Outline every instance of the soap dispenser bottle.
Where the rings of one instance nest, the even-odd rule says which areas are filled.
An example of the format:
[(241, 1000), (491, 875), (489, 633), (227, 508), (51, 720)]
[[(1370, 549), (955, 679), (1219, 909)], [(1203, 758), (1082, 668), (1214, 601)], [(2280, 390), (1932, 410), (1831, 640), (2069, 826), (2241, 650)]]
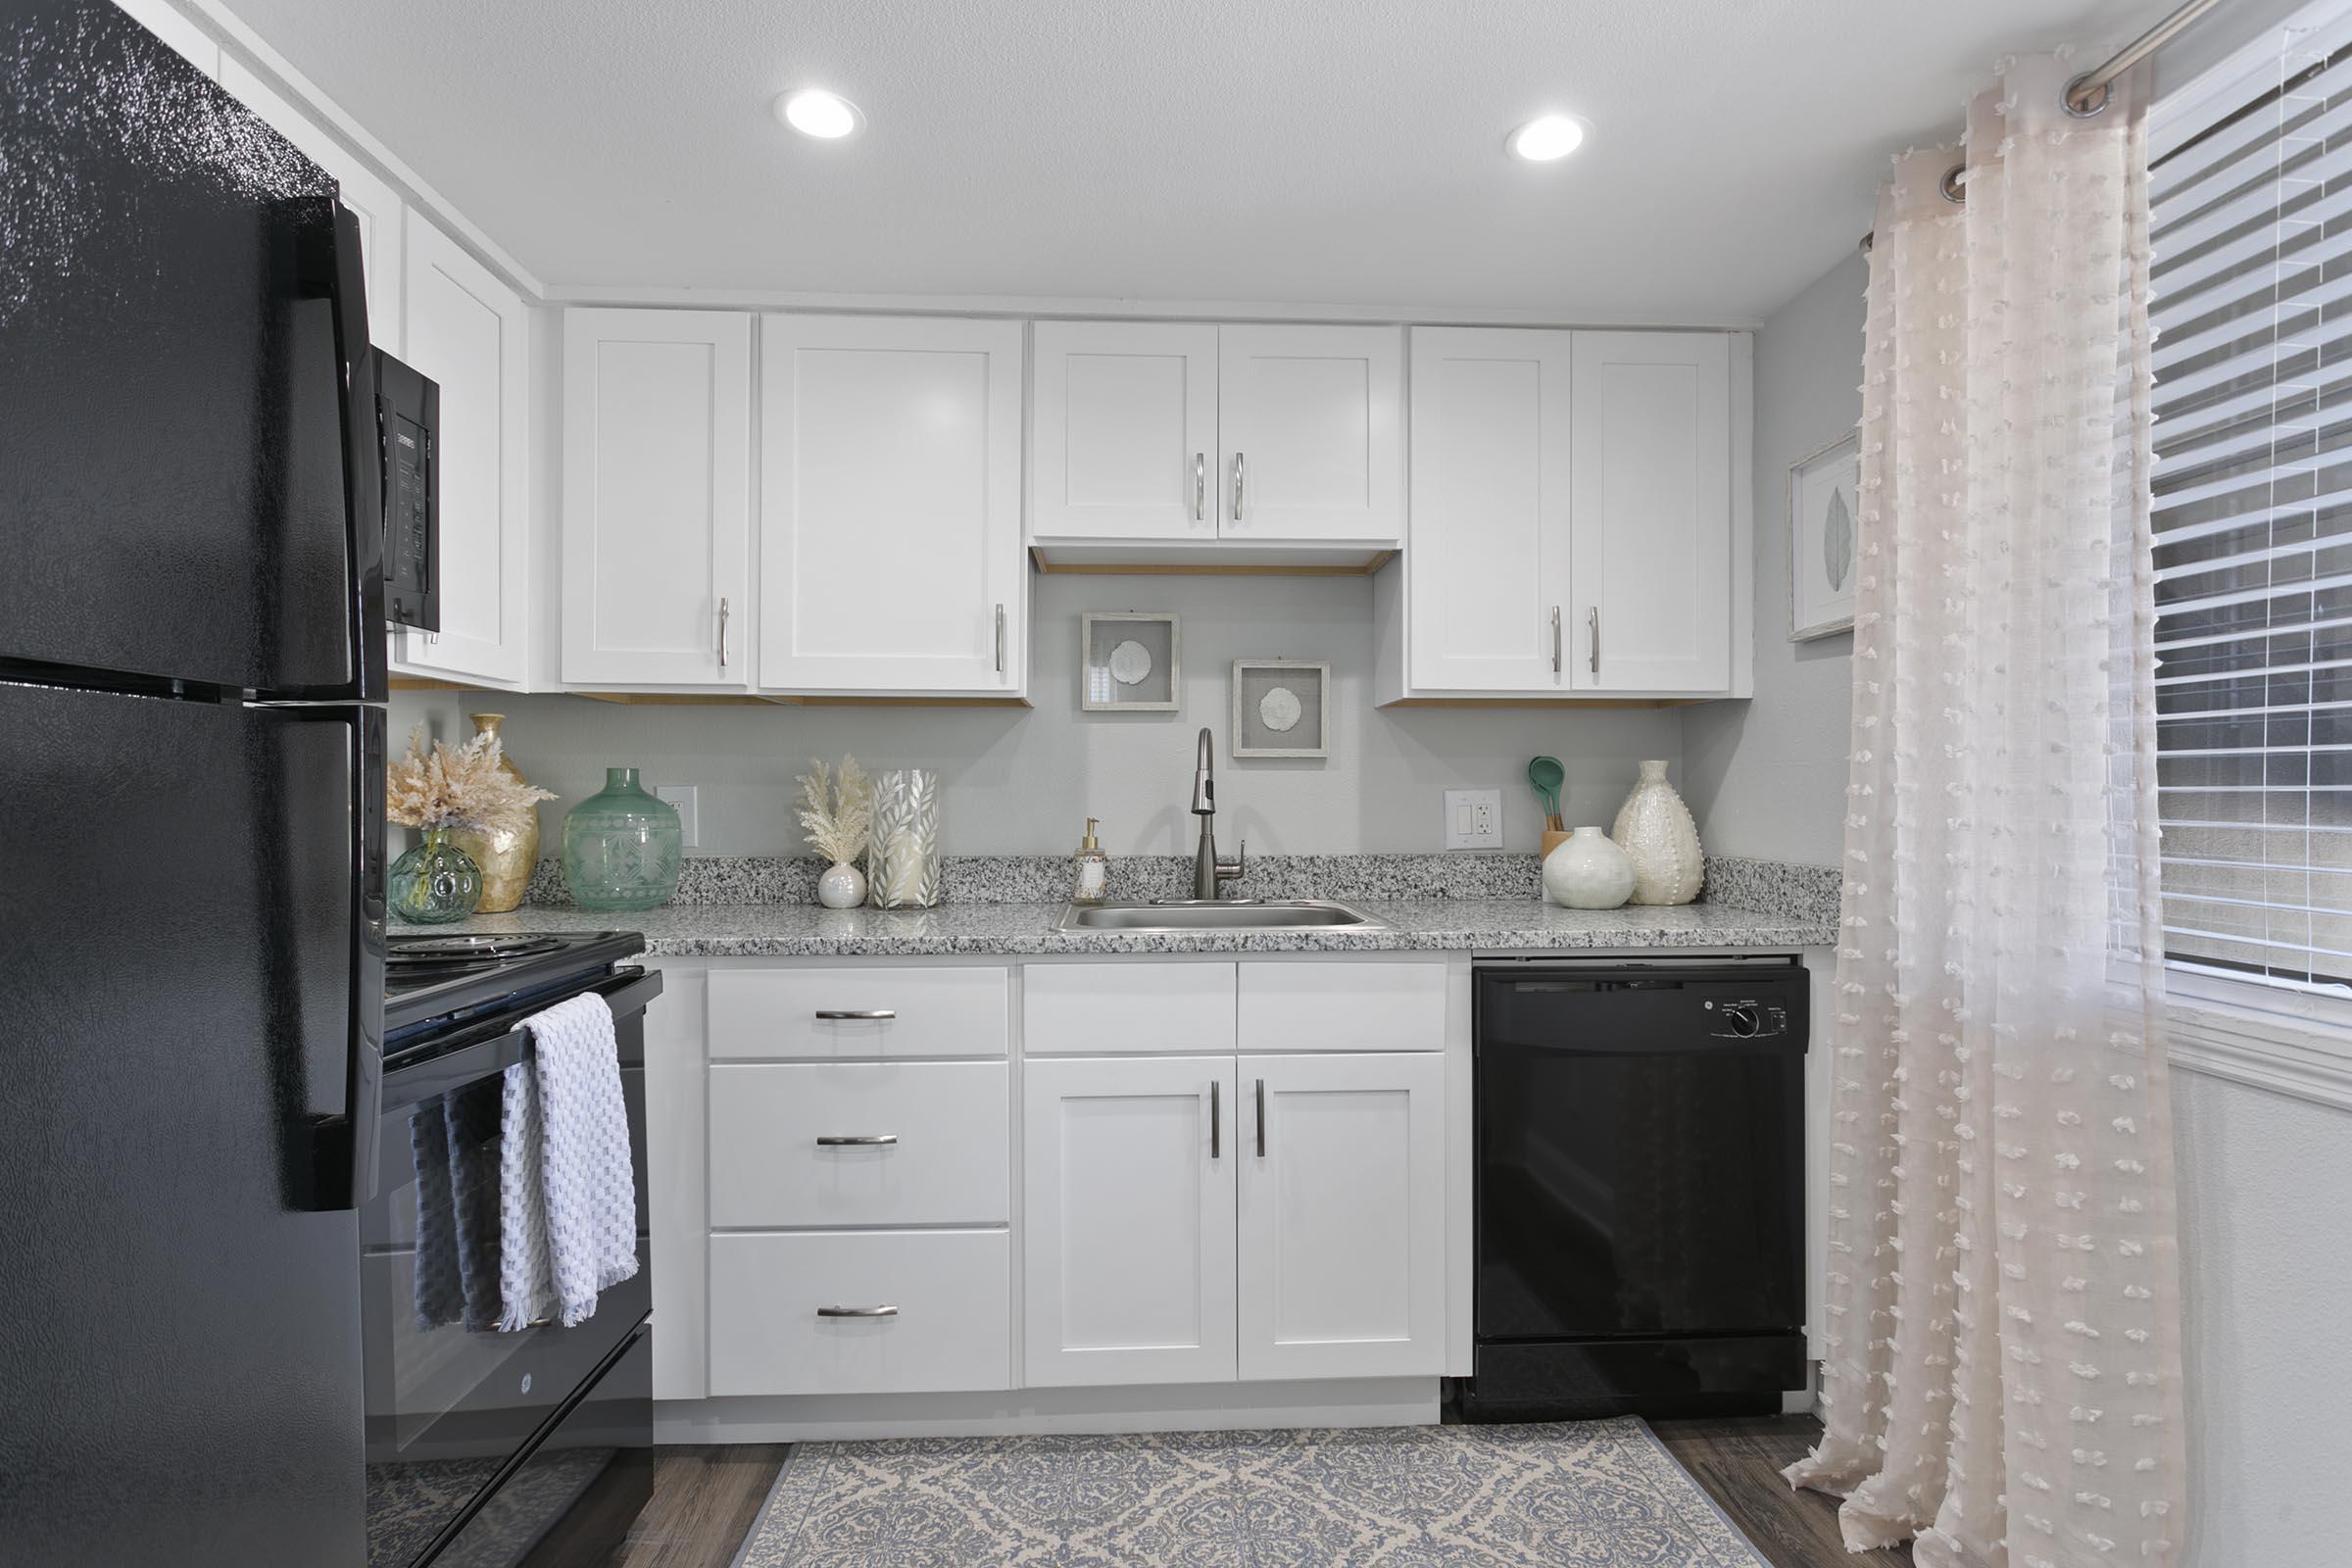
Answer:
[(1099, 845), (1097, 834), (1098, 819), (1089, 817), (1083, 842), (1072, 858), (1075, 874), (1071, 902), (1080, 905), (1095, 905), (1102, 903), (1106, 894), (1108, 858)]

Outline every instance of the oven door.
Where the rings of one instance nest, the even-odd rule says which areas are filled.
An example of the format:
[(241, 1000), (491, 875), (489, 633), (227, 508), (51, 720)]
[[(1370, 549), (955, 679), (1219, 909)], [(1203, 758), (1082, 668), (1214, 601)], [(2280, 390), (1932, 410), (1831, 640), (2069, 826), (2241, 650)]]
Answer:
[[(429, 1042), (386, 1063), (375, 1180), (361, 1209), (369, 1568), (407, 1568), (437, 1553), (489, 1499), (537, 1436), (632, 1336), (649, 1311), (643, 1007), (662, 988), (660, 974), (622, 969), (593, 987), (613, 1008), (636, 1188), (640, 1265), (636, 1276), (605, 1292), (593, 1316), (572, 1329), (545, 1323), (514, 1334), (498, 1332), (497, 1229), (500, 1108), (506, 1068), (523, 1058), (528, 1042), (513, 1026), (561, 998), (539, 997), (510, 1012), (473, 1020), (446, 1041)], [(516, 1543), (516, 1561), (532, 1543)]]

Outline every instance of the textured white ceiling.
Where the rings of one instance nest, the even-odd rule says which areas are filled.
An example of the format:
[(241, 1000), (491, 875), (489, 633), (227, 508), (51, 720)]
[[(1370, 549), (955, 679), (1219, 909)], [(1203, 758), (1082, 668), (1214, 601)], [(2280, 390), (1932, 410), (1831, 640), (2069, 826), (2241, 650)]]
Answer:
[[(1824, 270), (1866, 229), (1886, 156), (1911, 140), (1946, 138), (1999, 54), (2073, 40), (2101, 51), (2170, 6), (2163, 0), (230, 0), (258, 33), (548, 285), (1450, 307), (1702, 320), (1761, 316)], [(868, 128), (846, 144), (811, 143), (773, 122), (770, 98), (801, 83), (832, 86), (863, 107)], [(1586, 115), (1595, 127), (1584, 150), (1558, 166), (1522, 166), (1500, 152), (1508, 128), (1551, 108)]]

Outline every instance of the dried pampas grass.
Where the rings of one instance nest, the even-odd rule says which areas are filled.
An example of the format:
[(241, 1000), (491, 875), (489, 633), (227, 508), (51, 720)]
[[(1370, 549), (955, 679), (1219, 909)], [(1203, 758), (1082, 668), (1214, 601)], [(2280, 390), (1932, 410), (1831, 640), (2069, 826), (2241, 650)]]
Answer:
[(837, 863), (854, 862), (868, 847), (871, 807), (870, 781), (852, 757), (845, 756), (836, 772), (821, 760), (812, 760), (810, 771), (800, 778), (803, 803), (797, 813), (810, 845), (827, 860)]
[(427, 754), (421, 723), (413, 731), (407, 756), (389, 765), (387, 779), (387, 818), (396, 824), (420, 829), (460, 828), (487, 834), (519, 829), (537, 802), (556, 798), (555, 793), (527, 785), (501, 769), (502, 748), (497, 734), (483, 731), (456, 748), (436, 740)]

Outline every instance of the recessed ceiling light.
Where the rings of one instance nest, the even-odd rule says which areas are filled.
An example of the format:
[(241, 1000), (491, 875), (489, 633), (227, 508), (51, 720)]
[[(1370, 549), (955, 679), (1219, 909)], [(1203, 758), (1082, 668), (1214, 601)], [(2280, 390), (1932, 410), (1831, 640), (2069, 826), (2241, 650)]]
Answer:
[(1577, 117), (1561, 114), (1542, 116), (1520, 126), (1511, 133), (1506, 144), (1510, 153), (1519, 159), (1532, 162), (1550, 162), (1566, 157), (1580, 146), (1588, 133), (1588, 123)]
[(835, 140), (853, 136), (862, 127), (863, 118), (857, 106), (839, 95), (819, 88), (802, 88), (783, 93), (774, 101), (774, 112), (779, 121), (802, 133), (818, 139)]

